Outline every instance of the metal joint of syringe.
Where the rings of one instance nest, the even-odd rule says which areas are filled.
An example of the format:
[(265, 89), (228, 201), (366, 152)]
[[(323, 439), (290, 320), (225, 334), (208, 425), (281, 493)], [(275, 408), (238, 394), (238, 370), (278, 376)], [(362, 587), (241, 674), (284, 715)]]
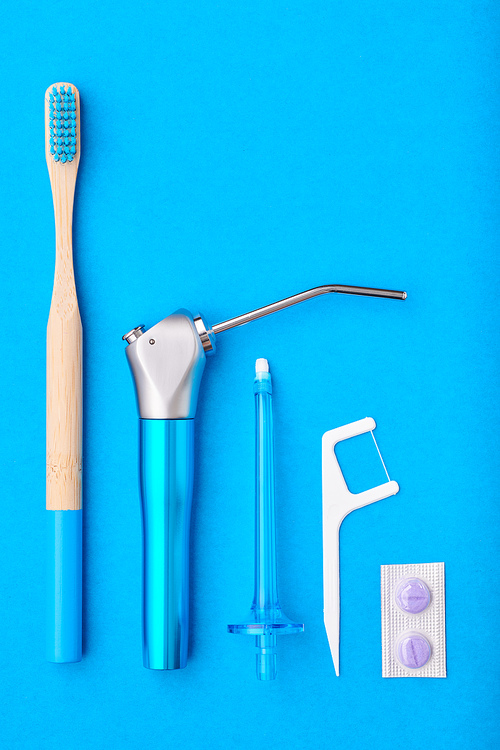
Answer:
[(207, 331), (200, 316), (194, 320), (204, 348), (208, 353), (212, 348), (211, 336), (221, 333), (230, 329), (250, 322), (323, 294), (335, 293), (393, 299), (405, 300), (407, 296), (406, 292), (393, 290), (342, 285), (324, 285), (297, 294), (217, 324)]

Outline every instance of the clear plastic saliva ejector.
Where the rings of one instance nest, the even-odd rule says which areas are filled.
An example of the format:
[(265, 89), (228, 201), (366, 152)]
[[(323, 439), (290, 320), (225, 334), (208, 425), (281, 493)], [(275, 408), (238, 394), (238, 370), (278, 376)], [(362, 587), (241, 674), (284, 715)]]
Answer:
[(151, 669), (178, 669), (186, 666), (188, 650), (189, 537), (194, 465), (194, 425), (198, 396), (207, 355), (215, 349), (216, 336), (230, 329), (320, 295), (334, 293), (404, 300), (407, 294), (401, 291), (338, 285), (325, 285), (298, 294), (210, 327), (205, 324), (202, 317), (180, 309), (147, 330), (142, 324), (123, 336), (127, 343), (126, 354), (134, 379), (140, 418), (140, 476), (143, 528), (143, 665)]
[(274, 447), (271, 375), (269, 371), (269, 365), (266, 359), (258, 359), (256, 363), (256, 371), (254, 383), (256, 439), (255, 452), (256, 463), (255, 490), (255, 579), (254, 597), (250, 612), (243, 623), (227, 625), (229, 633), (255, 636), (256, 654), (256, 673), (259, 680), (268, 681), (276, 678), (276, 643), (277, 635), (300, 633), (304, 628), (304, 624), (293, 622), (284, 615), (278, 600), (275, 535), (274, 460)]

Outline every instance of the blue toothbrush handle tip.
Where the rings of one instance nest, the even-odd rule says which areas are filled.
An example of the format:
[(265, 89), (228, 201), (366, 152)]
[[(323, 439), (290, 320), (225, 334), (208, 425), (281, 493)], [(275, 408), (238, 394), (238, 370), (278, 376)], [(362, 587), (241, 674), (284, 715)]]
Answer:
[(68, 663), (81, 661), (82, 655), (82, 509), (78, 510), (47, 510), (47, 560), (48, 564), (47, 581), (47, 630), (46, 657), (48, 661), (58, 663)]

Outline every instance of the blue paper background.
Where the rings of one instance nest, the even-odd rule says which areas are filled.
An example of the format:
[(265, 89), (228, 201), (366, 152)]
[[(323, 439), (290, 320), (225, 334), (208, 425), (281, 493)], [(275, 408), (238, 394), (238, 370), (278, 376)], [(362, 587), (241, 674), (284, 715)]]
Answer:
[[(2, 8), (1, 226), (2, 430), (0, 681), (1, 747), (6, 748), (280, 748), (493, 748), (499, 745), (498, 595), (498, 298), (498, 94), (499, 8), (493, 0), (282, 2), (18, 2)], [(170, 674), (143, 670), (140, 649), (140, 522), (137, 477), (137, 413), (120, 335), (139, 323), (153, 324), (180, 306), (201, 311), (213, 323), (323, 282), (407, 289), (407, 303), (335, 296), (323, 298), (219, 337), (217, 353), (207, 366), (198, 416), (197, 472), (192, 545), (192, 634), (188, 669)], [(81, 92), (83, 144), (74, 226), (76, 272), (85, 336), (85, 657), (77, 666), (44, 662), (45, 329), (52, 287), (54, 240), (52, 202), (44, 155), (43, 92), (56, 80), (72, 80)], [(253, 579), (253, 361), (260, 355), (271, 360), (275, 390), (279, 586), (284, 612), (305, 622), (305, 634), (280, 640), (276, 683), (257, 683), (251, 640), (225, 634), (226, 624), (241, 617), (251, 603)], [(379, 448), (401, 493), (349, 516), (342, 527), (342, 607), (341, 678), (335, 678), (322, 621), (321, 436), (325, 430), (369, 415), (376, 419)], [(446, 561), (448, 679), (381, 679), (379, 564)], [(377, 470), (367, 472), (374, 448), (360, 442), (343, 456), (348, 480), (364, 488), (381, 480)]]

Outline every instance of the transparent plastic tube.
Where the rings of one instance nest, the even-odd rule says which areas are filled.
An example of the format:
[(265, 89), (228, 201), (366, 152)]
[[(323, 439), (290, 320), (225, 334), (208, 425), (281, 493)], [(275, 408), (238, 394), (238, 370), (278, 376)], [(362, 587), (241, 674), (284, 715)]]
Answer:
[[(255, 485), (256, 489), (255, 504), (255, 583), (252, 610), (257, 610), (261, 620), (270, 619), (274, 621), (276, 615), (281, 613), (277, 591), (276, 547), (275, 530), (274, 466), (273, 423), (272, 400), (272, 385), (270, 372), (256, 372), (254, 383), (256, 427), (256, 468)], [(256, 663), (258, 680), (271, 680), (276, 678), (276, 634), (271, 632), (256, 637), (257, 659)]]
[(261, 359), (257, 361), (254, 384), (256, 427), (255, 453), (256, 457), (255, 488), (255, 563), (254, 596), (250, 614), (244, 623), (227, 626), (230, 633), (254, 635), (256, 646), (256, 670), (258, 679), (268, 681), (276, 678), (276, 634), (289, 634), (303, 631), (303, 624), (291, 622), (283, 613), (279, 604), (277, 583), (274, 478), (274, 445), (272, 399), (272, 383), (266, 360)]

